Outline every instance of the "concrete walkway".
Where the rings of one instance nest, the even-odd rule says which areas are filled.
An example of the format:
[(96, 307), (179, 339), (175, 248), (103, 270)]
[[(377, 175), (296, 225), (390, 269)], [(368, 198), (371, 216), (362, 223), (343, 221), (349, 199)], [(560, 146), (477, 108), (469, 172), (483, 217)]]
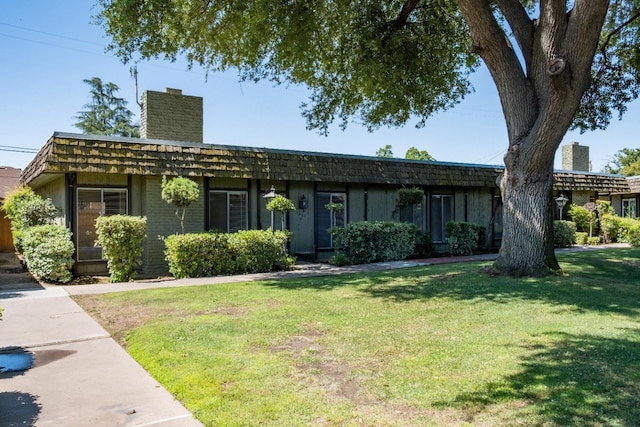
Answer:
[[(73, 295), (92, 294), (165, 287), (193, 286), (220, 283), (369, 272), (451, 262), (490, 261), (496, 258), (496, 253), (466, 257), (448, 257), (372, 264), (339, 268), (322, 264), (308, 264), (287, 272), (207, 278), (89, 285), (43, 287), (34, 281), (31, 286), (25, 285), (23, 276), (0, 274), (0, 306), (4, 308), (3, 318), (0, 322), (0, 352), (16, 346), (35, 355), (34, 367), (25, 371), (0, 373), (0, 426), (138, 426), (185, 427), (202, 425), (196, 419), (120, 347), (100, 325), (69, 297)], [(571, 250), (596, 250), (593, 246)], [(16, 283), (11, 283), (11, 277), (15, 277)]]

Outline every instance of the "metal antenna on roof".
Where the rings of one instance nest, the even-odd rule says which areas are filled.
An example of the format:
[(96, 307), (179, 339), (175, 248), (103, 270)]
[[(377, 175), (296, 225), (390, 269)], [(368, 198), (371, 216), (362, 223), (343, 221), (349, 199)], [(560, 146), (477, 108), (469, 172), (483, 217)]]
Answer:
[(134, 67), (130, 67), (130, 74), (133, 79), (134, 79), (135, 83), (135, 96), (136, 102), (141, 109), (143, 105), (139, 102), (138, 91), (138, 75), (137, 66), (132, 66)]

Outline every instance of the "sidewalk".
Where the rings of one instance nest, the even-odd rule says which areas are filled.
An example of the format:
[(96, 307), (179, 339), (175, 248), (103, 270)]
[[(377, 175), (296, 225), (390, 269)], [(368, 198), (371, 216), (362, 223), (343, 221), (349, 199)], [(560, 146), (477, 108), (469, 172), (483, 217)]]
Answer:
[(78, 306), (63, 288), (47, 288), (43, 290), (11, 291), (0, 293), (0, 304), (4, 309), (3, 318), (0, 322), (0, 348), (12, 346), (22, 347), (35, 355), (34, 367), (23, 372), (9, 372), (0, 374), (0, 425), (5, 426), (146, 426), (200, 426), (199, 422), (119, 346), (102, 327)]
[[(9, 347), (19, 347), (35, 354), (34, 366), (23, 372), (0, 373), (0, 426), (56, 426), (75, 427), (90, 425), (94, 427), (131, 426), (187, 427), (202, 425), (196, 419), (120, 347), (101, 326), (70, 298), (71, 295), (96, 294), (120, 291), (166, 287), (192, 286), (221, 283), (368, 272), (435, 264), (494, 260), (498, 254), (484, 254), (466, 257), (448, 257), (370, 264), (339, 268), (322, 264), (305, 264), (292, 271), (249, 275), (109, 284), (43, 287), (34, 281), (31, 289), (25, 289), (25, 283), (8, 283), (7, 275), (0, 276), (0, 304), (4, 309), (3, 318), (0, 322), (0, 350)], [(568, 251), (605, 249), (601, 247), (573, 247)]]

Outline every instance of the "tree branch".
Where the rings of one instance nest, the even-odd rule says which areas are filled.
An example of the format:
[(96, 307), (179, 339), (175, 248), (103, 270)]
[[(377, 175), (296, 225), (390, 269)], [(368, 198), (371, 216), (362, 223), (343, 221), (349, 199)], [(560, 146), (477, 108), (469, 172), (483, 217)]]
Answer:
[(393, 30), (397, 30), (405, 26), (411, 13), (416, 7), (420, 0), (407, 0), (403, 5), (397, 18), (393, 22)]
[(521, 64), (514, 50), (505, 33), (498, 23), (494, 15), (489, 2), (485, 0), (457, 0), (458, 6), (470, 30), (474, 44), (471, 50), (482, 58), (493, 78), (499, 94), (506, 122), (510, 144), (515, 144), (520, 140), (522, 129), (529, 129), (535, 114), (536, 104), (533, 99), (534, 93)]
[(603, 73), (604, 69), (608, 68), (610, 63), (607, 51), (608, 46), (615, 35), (621, 32), (625, 28), (631, 24), (635, 20), (640, 18), (640, 10), (634, 14), (628, 19), (613, 30), (609, 33), (605, 39), (604, 43), (600, 46), (599, 50), (602, 55), (603, 59), (602, 65), (600, 69), (597, 74), (599, 76)]
[(524, 58), (527, 68), (532, 60), (533, 33), (534, 29), (533, 22), (529, 17), (525, 9), (522, 5), (520, 1), (514, 0), (497, 0), (498, 7), (502, 12), (506, 19), (517, 41)]

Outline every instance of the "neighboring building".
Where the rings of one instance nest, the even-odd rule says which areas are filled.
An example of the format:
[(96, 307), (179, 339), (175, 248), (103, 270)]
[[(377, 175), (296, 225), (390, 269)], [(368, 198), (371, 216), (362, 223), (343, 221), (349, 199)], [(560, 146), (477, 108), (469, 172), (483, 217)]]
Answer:
[[(21, 171), (22, 170), (10, 167), (0, 166), (0, 206), (4, 201), (5, 195), (17, 188)], [(0, 252), (12, 252), (15, 250), (13, 244), (10, 220), (5, 216), (4, 211), (0, 210)]]
[[(266, 209), (264, 195), (272, 188), (294, 202), (299, 209), (286, 214), (287, 228), (294, 233), (289, 249), (294, 254), (324, 258), (332, 254), (333, 242), (327, 229), (354, 221), (373, 220), (407, 220), (430, 232), (436, 245), (445, 243), (444, 226), (448, 220), (475, 222), (487, 227), (488, 245), (499, 246), (502, 232), (501, 203), (496, 181), (503, 168), (494, 166), (410, 160), (206, 144), (201, 142), (202, 114), (201, 98), (182, 95), (180, 91), (172, 89), (165, 92), (149, 92), (144, 95), (142, 138), (129, 138), (60, 133), (54, 134), (23, 172), (21, 180), (45, 197), (49, 197), (61, 212), (61, 220), (74, 232), (76, 248), (76, 274), (89, 274), (107, 272), (100, 248), (95, 248), (95, 219), (100, 215), (117, 213), (146, 216), (148, 220), (142, 267), (143, 273), (158, 274), (167, 272), (162, 237), (181, 231), (173, 207), (161, 199), (161, 176), (185, 176), (194, 180), (200, 188), (200, 198), (187, 209), (185, 227), (187, 232), (214, 230), (232, 232), (243, 229), (265, 229), (271, 226), (271, 213)], [(630, 190), (624, 177), (586, 172), (558, 171), (556, 175), (555, 192), (564, 194), (570, 200), (604, 198), (615, 201)], [(400, 187), (421, 187), (426, 194), (423, 203), (394, 215), (397, 191)], [(165, 124), (177, 116), (197, 118), (196, 122), (184, 127), (175, 124), (164, 128), (155, 124)], [(324, 207), (329, 203), (344, 203), (344, 213), (334, 213)]]

